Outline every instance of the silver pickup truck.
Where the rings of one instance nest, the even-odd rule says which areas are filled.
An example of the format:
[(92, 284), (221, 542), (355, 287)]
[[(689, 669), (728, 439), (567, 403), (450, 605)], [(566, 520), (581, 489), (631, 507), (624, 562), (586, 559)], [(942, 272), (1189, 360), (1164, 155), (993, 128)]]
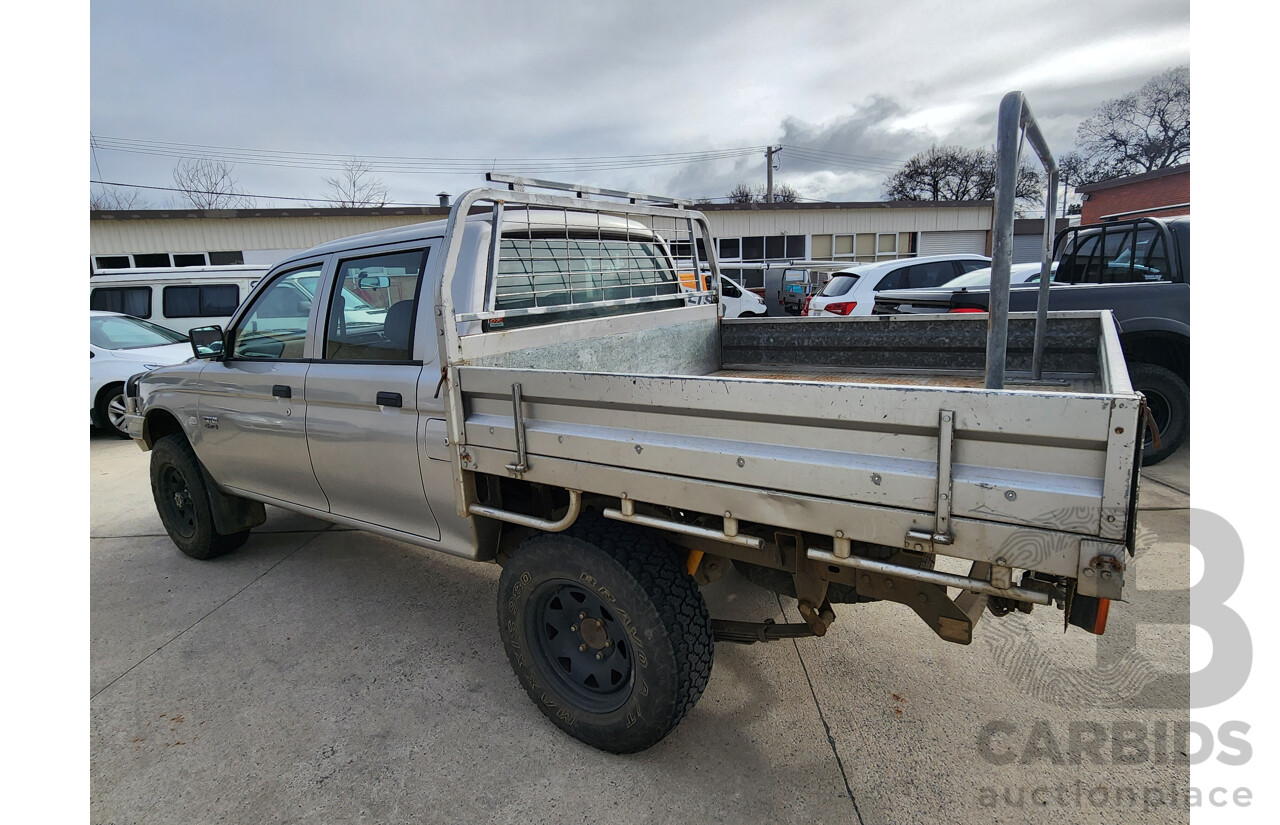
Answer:
[[(898, 601), (948, 641), (968, 645), (979, 616), (1055, 605), (1069, 624), (1102, 633), (1110, 601), (1122, 598), (1126, 563), (1133, 549), (1143, 398), (1131, 388), (1110, 312), (1050, 313), (1039, 380), (1016, 381), (1031, 359), (1033, 317), (1012, 315), (1008, 328), (1008, 389), (983, 388), (986, 316), (722, 320), (715, 291), (683, 292), (673, 244), (716, 249), (704, 217), (679, 201), (491, 176), (500, 184), (461, 196), (447, 220), (346, 238), (296, 255), (273, 268), (227, 325), (192, 331), (193, 360), (133, 378), (127, 390), (128, 431), (150, 455), (154, 500), (169, 535), (185, 554), (204, 560), (241, 546), (270, 504), (503, 568), (497, 595), (498, 630), (517, 676), (539, 709), (569, 734), (602, 749), (627, 753), (649, 747), (670, 732), (699, 699), (710, 674), (715, 640), (750, 642), (826, 633), (838, 604)], [(753, 583), (797, 599), (803, 624), (713, 621), (698, 589), (732, 565)]]

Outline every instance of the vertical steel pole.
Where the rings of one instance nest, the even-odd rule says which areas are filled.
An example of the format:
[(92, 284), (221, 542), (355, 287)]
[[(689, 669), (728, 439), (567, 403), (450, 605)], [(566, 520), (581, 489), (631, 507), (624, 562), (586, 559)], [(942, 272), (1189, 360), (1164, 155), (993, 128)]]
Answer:
[(1050, 170), (1048, 174), (1048, 184), (1044, 232), (1041, 261), (1042, 265), (1040, 276), (1032, 365), (1033, 376), (1037, 381), (1042, 377), (1044, 341), (1046, 331), (1051, 271), (1054, 250), (1053, 245), (1056, 234), (1054, 230), (1055, 222), (1054, 213), (1056, 205), (1058, 170)]
[(986, 389), (1002, 389), (1004, 384), (1008, 335), (1009, 292), (1014, 214), (1021, 132), (1020, 128), (1024, 97), (1021, 92), (1009, 92), (1001, 101), (997, 125), (996, 174), (993, 225), (992, 264), (985, 383)]

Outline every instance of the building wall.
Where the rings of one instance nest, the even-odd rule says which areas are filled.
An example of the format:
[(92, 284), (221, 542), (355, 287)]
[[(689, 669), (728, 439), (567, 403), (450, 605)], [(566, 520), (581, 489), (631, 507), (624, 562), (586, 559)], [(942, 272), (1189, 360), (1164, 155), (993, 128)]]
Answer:
[[(448, 217), (448, 208), (426, 207), (409, 209), (349, 210), (254, 210), (92, 213), (90, 222), (91, 266), (101, 257), (162, 253), (240, 253), (242, 263), (271, 265), (293, 253), (342, 237)], [(923, 233), (942, 237), (952, 232), (968, 246), (988, 247), (992, 216), (989, 202), (950, 206), (916, 206), (892, 204), (780, 205), (775, 208), (756, 205), (732, 209), (718, 204), (705, 209), (711, 231), (717, 238), (804, 237), (803, 253), (786, 257), (806, 257), (815, 253), (814, 237), (821, 241), (817, 246), (828, 251), (847, 245), (849, 263), (855, 263), (854, 247), (868, 238), (886, 243), (885, 249), (875, 249), (870, 257), (858, 255), (856, 261), (918, 254), (918, 239)]]
[[(1172, 174), (1099, 188), (1089, 187), (1082, 207), (1082, 224), (1095, 223), (1107, 216), (1139, 210), (1151, 210), (1150, 215), (1158, 217), (1167, 217), (1190, 214), (1190, 207), (1157, 210), (1153, 208), (1178, 204), (1190, 204), (1190, 169), (1186, 168)], [(1127, 217), (1138, 217), (1140, 213)]]

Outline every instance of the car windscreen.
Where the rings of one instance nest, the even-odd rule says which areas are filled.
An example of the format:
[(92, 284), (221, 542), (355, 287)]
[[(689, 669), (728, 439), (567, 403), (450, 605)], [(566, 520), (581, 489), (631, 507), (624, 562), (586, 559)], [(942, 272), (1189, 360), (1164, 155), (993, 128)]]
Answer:
[(104, 349), (130, 349), (166, 345), (186, 341), (187, 337), (181, 334), (148, 322), (125, 316), (91, 316), (91, 344)]
[(819, 294), (824, 297), (831, 297), (842, 296), (848, 293), (860, 277), (858, 274), (850, 273), (837, 273), (827, 284)]

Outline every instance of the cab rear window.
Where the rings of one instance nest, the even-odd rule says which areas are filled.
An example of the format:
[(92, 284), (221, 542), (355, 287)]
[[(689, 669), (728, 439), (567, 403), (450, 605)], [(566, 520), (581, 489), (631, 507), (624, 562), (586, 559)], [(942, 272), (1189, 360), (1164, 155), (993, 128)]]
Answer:
[[(660, 244), (654, 240), (554, 237), (503, 238), (491, 308), (496, 312), (508, 312), (507, 316), (488, 320), (490, 330), (588, 317), (598, 317), (682, 305), (680, 284), (673, 262)], [(672, 295), (673, 301), (641, 302), (609, 306), (597, 304)]]

